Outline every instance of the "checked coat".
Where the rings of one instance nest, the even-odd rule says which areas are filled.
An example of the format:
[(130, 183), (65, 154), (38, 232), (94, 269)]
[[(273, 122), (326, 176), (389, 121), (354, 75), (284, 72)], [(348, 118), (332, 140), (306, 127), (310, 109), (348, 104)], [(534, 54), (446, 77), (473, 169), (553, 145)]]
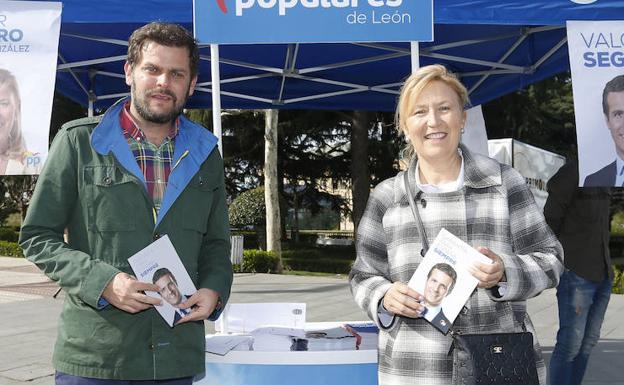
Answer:
[[(407, 171), (414, 195), (426, 200), (426, 205), (416, 204), (422, 218), (428, 240), (430, 244), (443, 227), (474, 247), (485, 246), (500, 256), (504, 263), (507, 287), (502, 297), (497, 290), (476, 288), (453, 324), (454, 329), (463, 333), (488, 333), (522, 331), (524, 326), (535, 335), (533, 326), (526, 311), (526, 299), (536, 296), (545, 289), (555, 287), (563, 270), (563, 250), (544, 218), (522, 176), (511, 167), (478, 154), (472, 154), (462, 146), (464, 162), (464, 188), (454, 192), (427, 194), (419, 191), (415, 182), (415, 160)], [(415, 319), (397, 316), (387, 329), (379, 323), (378, 308), (383, 297), (393, 282), (399, 281), (407, 283), (422, 260), (421, 251), (423, 246), (415, 219), (409, 205), (402, 172), (380, 183), (371, 194), (357, 233), (357, 257), (350, 274), (351, 289), (356, 302), (380, 326), (379, 345), (379, 385), (407, 384), (442, 385), (451, 384), (452, 355), (448, 355), (452, 340), (450, 334), (445, 336), (422, 318)], [(540, 383), (545, 384), (545, 368), (538, 343), (534, 339)]]

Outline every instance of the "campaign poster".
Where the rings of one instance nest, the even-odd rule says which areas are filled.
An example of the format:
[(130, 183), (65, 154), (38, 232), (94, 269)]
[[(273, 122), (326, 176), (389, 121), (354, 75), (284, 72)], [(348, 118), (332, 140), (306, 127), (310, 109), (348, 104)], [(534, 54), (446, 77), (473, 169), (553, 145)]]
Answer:
[(39, 174), (48, 153), (50, 121), (54, 91), (62, 6), (60, 2), (0, 1), (0, 175), (28, 175)]
[(624, 182), (624, 96), (624, 21), (567, 21), (567, 32), (575, 114), (579, 164), (579, 186), (622, 186)]

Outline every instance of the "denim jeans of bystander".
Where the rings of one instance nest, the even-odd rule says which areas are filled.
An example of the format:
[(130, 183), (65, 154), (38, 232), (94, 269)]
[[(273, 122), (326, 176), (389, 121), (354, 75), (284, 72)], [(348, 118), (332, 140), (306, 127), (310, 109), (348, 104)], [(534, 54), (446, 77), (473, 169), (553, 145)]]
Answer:
[(557, 292), (559, 315), (559, 327), (556, 344), (550, 361), (549, 372), (549, 385), (581, 385), (587, 366), (592, 348), (596, 345), (600, 336), (600, 332), (610, 297), (612, 283), (608, 276), (602, 282), (594, 282), (584, 279), (567, 268), (561, 277)]

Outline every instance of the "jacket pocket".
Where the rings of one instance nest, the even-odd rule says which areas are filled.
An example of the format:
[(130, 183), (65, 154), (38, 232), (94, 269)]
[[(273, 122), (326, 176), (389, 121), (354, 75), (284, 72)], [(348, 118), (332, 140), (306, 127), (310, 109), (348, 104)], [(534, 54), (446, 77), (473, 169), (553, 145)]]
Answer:
[(112, 232), (133, 231), (136, 227), (136, 220), (139, 208), (145, 205), (143, 195), (137, 187), (136, 180), (113, 165), (99, 165), (84, 167), (84, 178), (88, 195), (87, 205), (89, 230), (101, 232)]
[(208, 220), (213, 202), (214, 192), (220, 187), (214, 180), (204, 173), (200, 173), (193, 177), (185, 192), (189, 197), (184, 201), (192, 203), (185, 206), (182, 227), (187, 230), (193, 230), (203, 234), (207, 232)]

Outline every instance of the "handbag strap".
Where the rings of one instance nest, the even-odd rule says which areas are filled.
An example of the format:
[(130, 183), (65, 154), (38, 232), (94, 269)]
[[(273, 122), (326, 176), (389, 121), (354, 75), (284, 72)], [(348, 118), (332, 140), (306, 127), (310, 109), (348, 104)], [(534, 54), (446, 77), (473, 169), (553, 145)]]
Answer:
[(406, 190), (408, 195), (408, 199), (411, 210), (417, 222), (419, 231), (421, 236), (423, 247), (420, 254), (424, 257), (425, 253), (429, 250), (429, 245), (422, 220), (415, 202), (414, 194), (410, 186), (409, 179), (409, 172), (416, 169), (415, 162), (417, 161), (413, 160), (409, 168), (403, 173), (404, 179), (404, 186)]

